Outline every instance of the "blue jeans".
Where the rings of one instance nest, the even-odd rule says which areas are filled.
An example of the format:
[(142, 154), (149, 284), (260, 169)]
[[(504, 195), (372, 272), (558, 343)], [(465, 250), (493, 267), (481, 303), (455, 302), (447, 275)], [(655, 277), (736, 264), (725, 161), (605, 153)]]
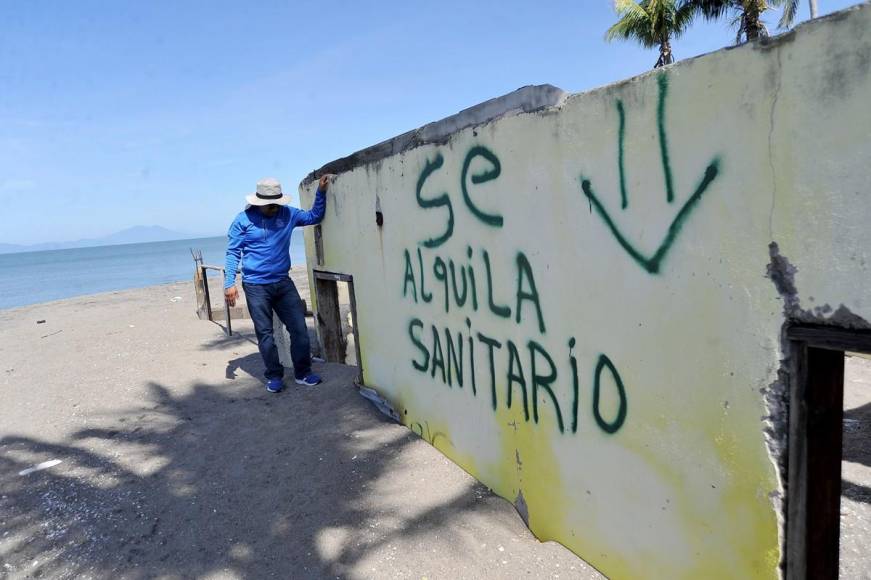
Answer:
[(249, 311), (254, 324), (259, 350), (266, 368), (265, 375), (266, 379), (282, 379), (284, 374), (284, 368), (280, 362), (273, 334), (273, 310), (289, 332), (291, 347), (291, 354), (296, 378), (301, 379), (311, 372), (311, 357), (309, 336), (305, 320), (304, 305), (292, 280), (288, 277), (278, 282), (267, 284), (249, 284), (242, 281)]

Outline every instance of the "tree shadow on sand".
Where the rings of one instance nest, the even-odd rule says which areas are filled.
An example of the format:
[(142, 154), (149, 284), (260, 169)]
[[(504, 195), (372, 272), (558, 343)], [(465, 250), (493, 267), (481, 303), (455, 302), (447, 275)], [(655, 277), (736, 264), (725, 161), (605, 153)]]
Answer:
[[(861, 406), (844, 411), (844, 428), (842, 454), (842, 460), (860, 464), (871, 467), (871, 403), (867, 403)], [(844, 479), (842, 483), (842, 495), (854, 501), (871, 503), (871, 487), (862, 484), (867, 482), (855, 482)]]
[[(0, 439), (0, 575), (19, 577), (188, 578), (223, 572), (247, 578), (277, 577), (286, 578), (360, 577), (355, 568), (376, 548), (439, 528), (442, 542), (461, 548), (472, 539), (452, 527), (471, 509), (485, 512), (505, 510), (482, 485), (470, 482), (461, 493), (416, 513), (379, 507), (377, 495), (417, 436), (387, 420), (363, 402), (351, 386), (356, 368), (329, 365), (333, 380), (316, 390), (291, 389), (280, 396), (269, 395), (253, 381), (234, 390), (204, 383), (182, 388), (150, 383), (150, 397), (139, 407), (102, 419), (100, 428), (83, 428), (61, 444), (14, 436)], [(61, 459), (61, 465), (22, 476), (19, 472), (48, 459)], [(254, 366), (253, 358), (238, 365)]]
[(843, 460), (862, 464), (871, 467), (871, 403), (867, 403), (861, 406), (844, 411), (844, 428), (842, 456)]

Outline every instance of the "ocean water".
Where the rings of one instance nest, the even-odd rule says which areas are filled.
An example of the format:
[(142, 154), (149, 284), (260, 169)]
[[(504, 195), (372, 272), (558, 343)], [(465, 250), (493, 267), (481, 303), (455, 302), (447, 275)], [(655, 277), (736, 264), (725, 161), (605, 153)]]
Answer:
[[(142, 287), (183, 280), (193, 280), (194, 263), (190, 252), (191, 248), (202, 250), (205, 264), (223, 266), (226, 247), (226, 237), (221, 237), (46, 251), (9, 254), (0, 254), (0, 310), (89, 294)], [(292, 266), (305, 265), (305, 252), (302, 231), (296, 230), (292, 234), (290, 251)]]

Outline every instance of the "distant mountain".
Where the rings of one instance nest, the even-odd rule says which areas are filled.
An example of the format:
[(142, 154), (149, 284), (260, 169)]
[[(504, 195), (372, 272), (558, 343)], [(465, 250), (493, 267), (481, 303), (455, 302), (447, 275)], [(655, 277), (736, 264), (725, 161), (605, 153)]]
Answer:
[(192, 235), (174, 231), (156, 225), (154, 226), (136, 226), (99, 238), (85, 239), (69, 242), (53, 242), (30, 245), (0, 244), (0, 254), (7, 253), (38, 251), (125, 244), (154, 242), (196, 238), (201, 236)]
[(135, 226), (98, 239), (99, 245), (110, 244), (116, 244), (139, 243), (176, 240), (197, 237), (191, 235), (174, 231), (155, 225), (153, 226)]

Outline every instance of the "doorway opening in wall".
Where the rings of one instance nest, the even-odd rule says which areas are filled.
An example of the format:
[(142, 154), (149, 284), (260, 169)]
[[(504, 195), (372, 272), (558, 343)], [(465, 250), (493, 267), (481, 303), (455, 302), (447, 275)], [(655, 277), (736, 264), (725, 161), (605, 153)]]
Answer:
[(786, 545), (786, 572), (789, 579), (844, 578), (866, 577), (871, 571), (871, 428), (871, 331), (803, 325), (791, 327), (787, 333), (793, 352), (790, 393), (788, 492)]
[(357, 367), (357, 385), (363, 385), (363, 370), (361, 358), (357, 319), (358, 320), (353, 278), (349, 275), (314, 269), (313, 273), (316, 301), (315, 317), (322, 356), (328, 362), (334, 362)]

